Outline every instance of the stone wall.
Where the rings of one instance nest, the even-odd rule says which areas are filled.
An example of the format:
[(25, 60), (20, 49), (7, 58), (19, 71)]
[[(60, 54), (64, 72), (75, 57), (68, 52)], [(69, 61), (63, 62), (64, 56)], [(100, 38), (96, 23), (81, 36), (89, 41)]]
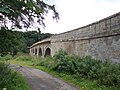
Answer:
[(46, 53), (48, 48), (49, 49), (51, 50), (51, 43), (50, 41), (52, 40), (49, 38), (47, 39), (45, 39), (34, 44), (30, 47), (30, 55), (42, 56), (43, 57), (47, 55), (45, 54), (51, 54), (51, 51), (50, 52), (50, 53)]
[(111, 60), (111, 61), (120, 63), (120, 13), (118, 13), (106, 18), (105, 18), (101, 20), (80, 28), (78, 28), (74, 30), (66, 32), (56, 35), (52, 36), (52, 37), (38, 42), (34, 44), (30, 47), (30, 55), (45, 56), (47, 52), (47, 55), (51, 55), (53, 56), (58, 50), (62, 48), (63, 49), (67, 52), (68, 52), (68, 54), (81, 56), (81, 57), (90, 55), (91, 56), (94, 58), (102, 60)]
[(118, 13), (116, 14), (111, 16), (94, 23), (88, 25), (74, 30), (59, 34), (51, 37), (51, 43), (52, 55), (54, 55), (56, 51), (57, 51), (61, 48), (68, 52), (68, 53), (73, 55), (84, 56), (89, 55), (97, 59), (106, 60), (110, 60), (114, 62), (120, 62), (120, 13)]

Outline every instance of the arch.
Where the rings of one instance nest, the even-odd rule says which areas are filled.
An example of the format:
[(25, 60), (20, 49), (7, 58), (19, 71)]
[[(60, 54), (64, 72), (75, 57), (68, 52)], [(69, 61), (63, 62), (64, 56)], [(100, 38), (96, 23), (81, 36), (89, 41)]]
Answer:
[(51, 49), (49, 48), (47, 48), (45, 52), (45, 57), (48, 56), (52, 55), (51, 54)]
[(37, 48), (35, 48), (35, 55), (37, 55)]
[(34, 47), (32, 50), (34, 54)]
[(39, 48), (39, 56), (42, 56), (42, 50), (43, 49)]

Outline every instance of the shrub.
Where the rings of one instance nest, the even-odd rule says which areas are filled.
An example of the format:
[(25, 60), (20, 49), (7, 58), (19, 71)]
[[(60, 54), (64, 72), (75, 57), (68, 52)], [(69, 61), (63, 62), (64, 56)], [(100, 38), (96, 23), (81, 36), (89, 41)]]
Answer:
[(60, 61), (64, 61), (65, 57), (67, 54), (64, 50), (61, 49), (57, 52), (56, 53), (53, 57), (56, 59)]
[(103, 62), (99, 60), (96, 60), (89, 56), (83, 57), (82, 58), (75, 56), (69, 56), (65, 51), (61, 50), (59, 50), (54, 56), (54, 57), (50, 59), (48, 58), (47, 58), (40, 62), (42, 63), (39, 65), (42, 65), (58, 72), (66, 73), (71, 74), (73, 74), (77, 76), (77, 77), (81, 77), (93, 80), (96, 80), (97, 84), (99, 84), (109, 86), (120, 86), (120, 64), (114, 64), (110, 62), (107, 61)]
[[(98, 60), (94, 59), (90, 56), (86, 56), (81, 58), (82, 57), (75, 56), (71, 56), (67, 54), (64, 50), (60, 49), (53, 57), (49, 57), (41, 58), (35, 57), (33, 58), (29, 56), (20, 56), (17, 58), (15, 59), (18, 60), (27, 61), (31, 61), (34, 65), (38, 65), (43, 66), (50, 69), (51, 70), (57, 71), (58, 72), (65, 73), (73, 75), (78, 78), (80, 77), (88, 79), (93, 80), (99, 85), (111, 86), (115, 86), (120, 87), (120, 64), (114, 64), (110, 62), (106, 61), (105, 62)], [(1, 56), (0, 58), (1, 60)]]
[(37, 65), (40, 66), (38, 65), (43, 66), (47, 68), (52, 69), (55, 65), (56, 63), (53, 58), (49, 56), (50, 57), (42, 58), (38, 59)]
[(3, 88), (7, 88), (7, 90), (23, 90), (23, 89), (25, 90), (29, 90), (29, 88), (28, 88), (26, 83), (20, 74), (19, 74), (11, 69), (10, 69), (9, 65), (3, 62), (0, 62), (0, 90)]
[(62, 57), (65, 57), (61, 59), (63, 60), (58, 60), (60, 59), (55, 57), (54, 60), (58, 61), (57, 62), (55, 67), (53, 67), (53, 70), (60, 72), (68, 73), (73, 74), (75, 74), (77, 71), (77, 67), (79, 63), (76, 61), (80, 61), (78, 60), (81, 59), (75, 56), (70, 56), (66, 55)]
[(56, 60), (56, 64), (52, 69), (59, 72), (65, 72), (67, 70), (67, 66), (68, 62), (66, 59), (66, 57), (67, 53), (63, 50), (61, 49), (57, 52), (56, 53), (53, 57), (54, 57), (54, 60)]
[(100, 84), (103, 84), (109, 86), (115, 85), (119, 85), (120, 87), (120, 64), (113, 64), (106, 62), (105, 62), (101, 64), (101, 68), (100, 69), (97, 73), (98, 73), (98, 78), (97, 82)]
[(7, 61), (13, 58), (12, 57), (12, 56), (8, 54), (9, 55), (7, 55), (3, 57), (0, 56), (0, 61)]

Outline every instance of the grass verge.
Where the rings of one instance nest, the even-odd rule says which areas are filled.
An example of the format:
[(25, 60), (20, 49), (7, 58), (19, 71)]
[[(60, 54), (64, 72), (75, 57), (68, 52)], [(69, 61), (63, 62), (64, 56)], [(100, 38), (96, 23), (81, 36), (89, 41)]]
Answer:
[(3, 62), (0, 62), (0, 90), (3, 90), (4, 87), (6, 90), (30, 90), (30, 89), (27, 84), (25, 80), (21, 74), (15, 71), (9, 67), (9, 65)]

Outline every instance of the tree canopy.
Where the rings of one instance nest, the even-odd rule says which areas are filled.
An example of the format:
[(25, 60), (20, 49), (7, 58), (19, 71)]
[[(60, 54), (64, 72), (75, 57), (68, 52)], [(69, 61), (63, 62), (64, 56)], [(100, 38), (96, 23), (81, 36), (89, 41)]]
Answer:
[(0, 33), (0, 56), (3, 56), (7, 54), (11, 54), (13, 56), (17, 54), (17, 52), (29, 53), (27, 52), (29, 52), (28, 47), (29, 47), (34, 43), (40, 40), (47, 38), (48, 38), (53, 34), (47, 33), (40, 33), (36, 31), (21, 32), (19, 31), (6, 30), (3, 28), (1, 28)]
[(15, 28), (19, 28), (20, 29), (25, 28), (29, 28), (34, 27), (35, 23), (37, 23), (42, 26), (45, 26), (44, 19), (45, 21), (45, 15), (47, 15), (50, 9), (51, 10), (53, 11), (53, 15), (52, 17), (57, 20), (59, 19), (59, 15), (55, 8), (55, 5), (50, 5), (41, 0), (0, 0), (0, 56), (1, 56), (5, 55), (9, 53), (13, 55), (14, 56), (19, 50), (25, 52), (27, 52), (28, 45), (29, 46), (39, 40), (41, 40), (50, 36), (52, 35), (50, 34), (41, 34), (39, 27), (38, 30), (40, 32), (29, 32), (25, 33), (16, 31), (15, 32), (11, 31)]
[(7, 23), (7, 21), (11, 22), (12, 24), (11, 23), (11, 28), (21, 28), (19, 29), (23, 28), (21, 27), (28, 28), (32, 26), (34, 26), (34, 24), (37, 20), (37, 24), (38, 23), (43, 26), (45, 26), (44, 19), (46, 18), (43, 16), (47, 14), (49, 10), (52, 10), (53, 12), (53, 18), (58, 19), (59, 19), (59, 15), (55, 8), (55, 5), (50, 5), (45, 3), (44, 1), (40, 0), (0, 0), (0, 22), (2, 27), (8, 27), (6, 23)]
[[(6, 30), (3, 28), (1, 28), (0, 33), (0, 56), (2, 56), (8, 54), (8, 52), (14, 54), (12, 53), (16, 53), (18, 49), (18, 48), (20, 41), (19, 43), (19, 38), (17, 38), (15, 34), (12, 34), (14, 33), (10, 30)], [(8, 32), (9, 32), (9, 33), (8, 34)]]

